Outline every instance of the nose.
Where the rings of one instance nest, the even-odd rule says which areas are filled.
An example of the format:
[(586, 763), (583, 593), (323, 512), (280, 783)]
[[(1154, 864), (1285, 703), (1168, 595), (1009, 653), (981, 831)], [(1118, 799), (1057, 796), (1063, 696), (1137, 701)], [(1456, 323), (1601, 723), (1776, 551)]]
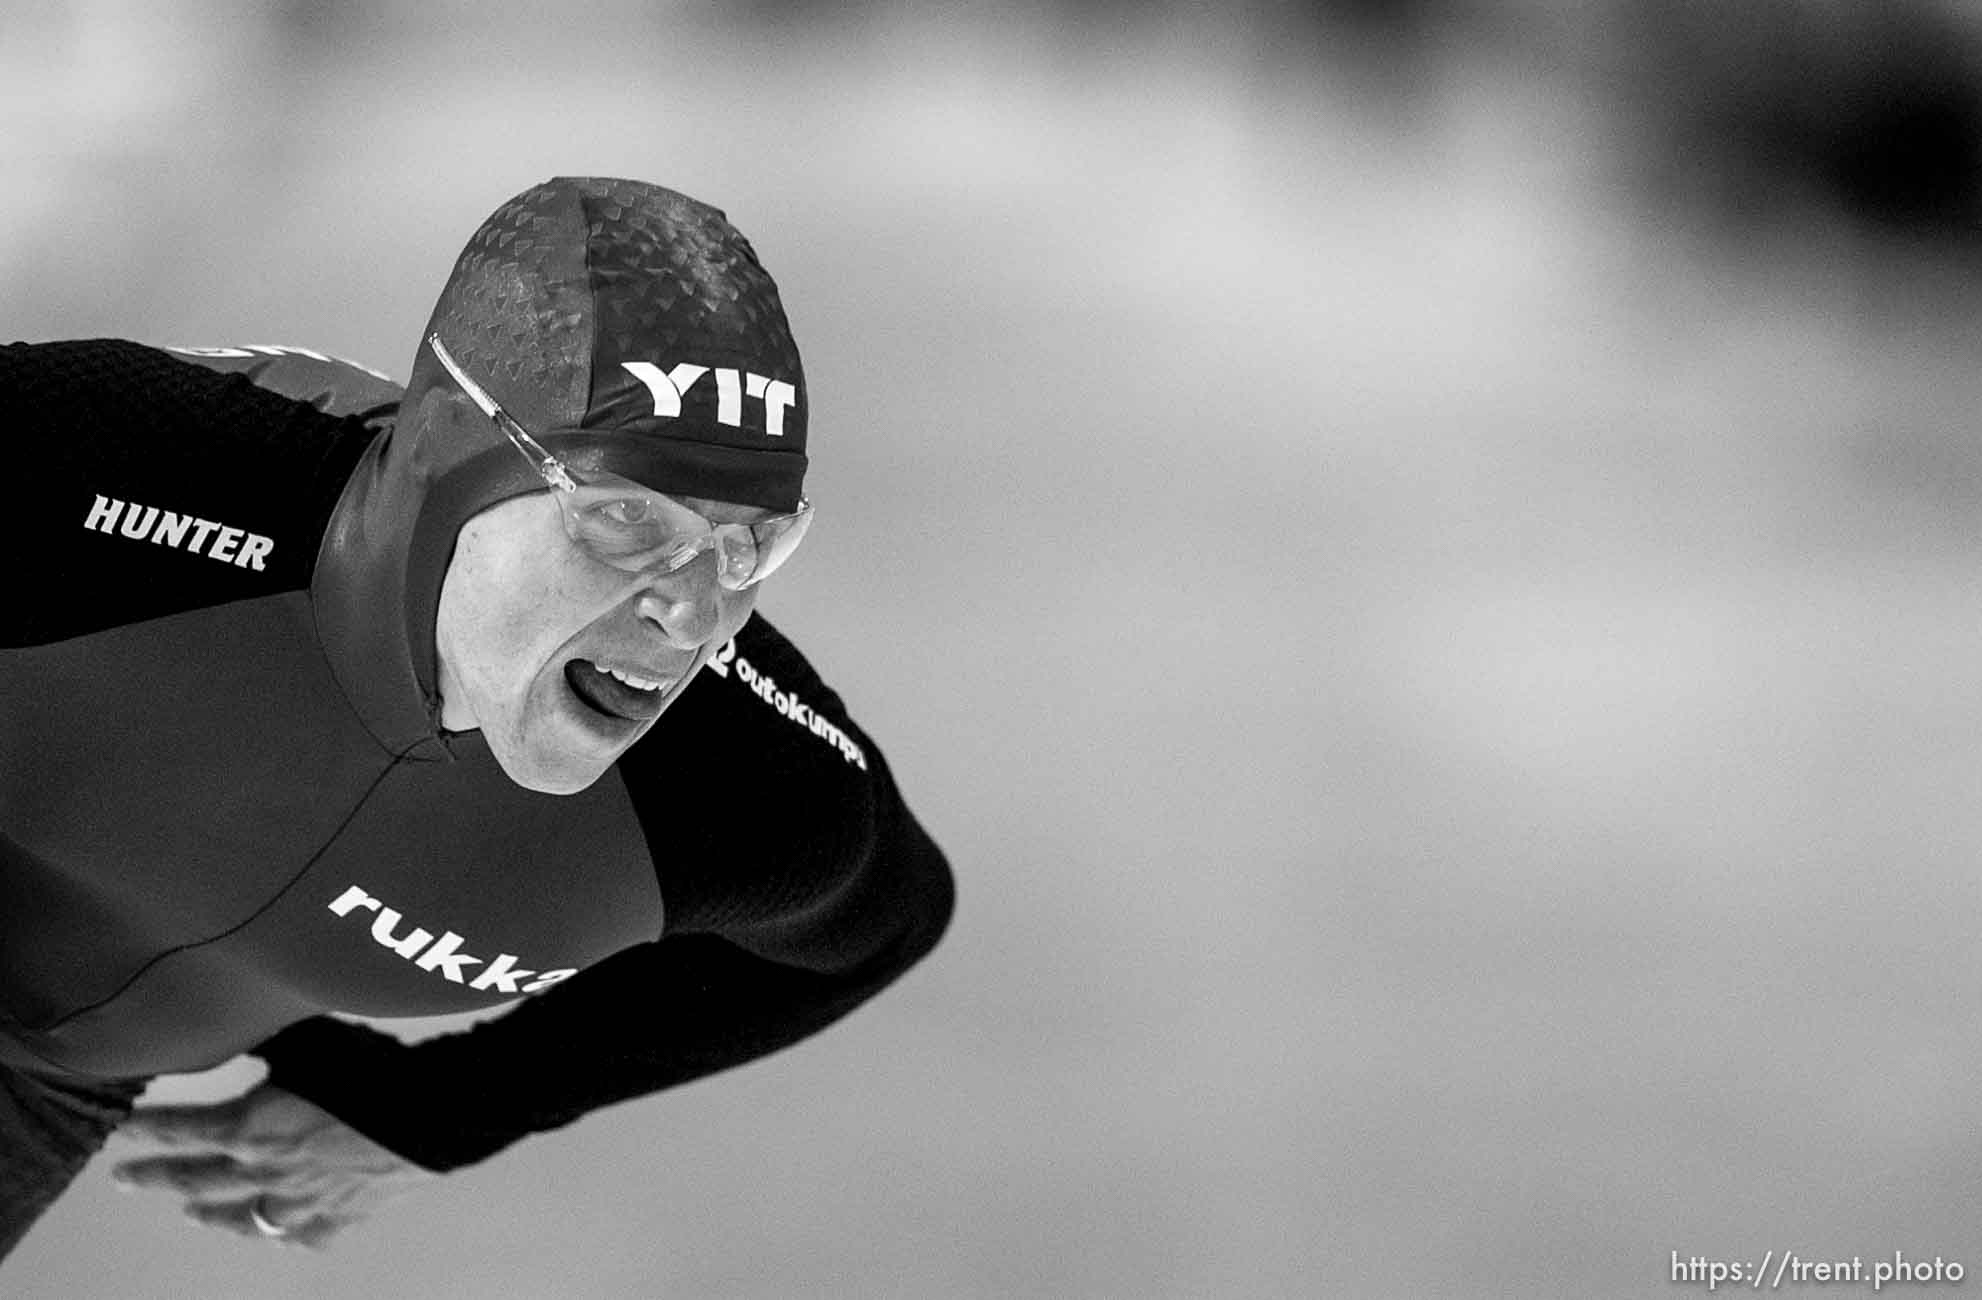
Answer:
[(659, 630), (671, 645), (684, 650), (696, 650), (712, 638), (719, 624), (722, 591), (717, 582), (712, 557), (698, 556), (695, 561), (676, 573), (659, 575), (636, 597), (636, 611), (639, 617)]

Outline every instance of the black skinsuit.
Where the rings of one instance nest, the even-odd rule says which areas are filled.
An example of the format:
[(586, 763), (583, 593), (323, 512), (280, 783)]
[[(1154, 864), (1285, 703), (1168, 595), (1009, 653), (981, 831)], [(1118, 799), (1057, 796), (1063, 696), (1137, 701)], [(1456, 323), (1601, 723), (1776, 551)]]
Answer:
[[(434, 684), (433, 610), (463, 503), (436, 503), (450, 479), (420, 480), (421, 447), (392, 441), (398, 388), (350, 364), (296, 352), (190, 356), (119, 341), (0, 348), (0, 412), (11, 491), (0, 538), (11, 561), (0, 635), (0, 1061), (103, 1078), (199, 1070), (246, 1051), (267, 1059), (272, 1078), (423, 1167), (453, 1169), (599, 1107), (747, 1061), (821, 1029), (881, 989), (932, 948), (948, 922), (953, 888), (943, 857), (904, 806), (881, 756), (789, 642), (759, 615), (601, 781), (574, 797), (533, 794), (507, 780), (477, 733), (442, 733)], [(500, 1019), (414, 1046), (326, 1015), (430, 1016), (522, 999)]]

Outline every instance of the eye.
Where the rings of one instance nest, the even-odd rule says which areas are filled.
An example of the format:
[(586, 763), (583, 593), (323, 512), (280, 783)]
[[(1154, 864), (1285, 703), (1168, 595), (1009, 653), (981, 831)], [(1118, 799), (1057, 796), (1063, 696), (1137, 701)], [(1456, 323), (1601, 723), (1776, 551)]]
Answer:
[(604, 497), (581, 505), (569, 519), (575, 535), (597, 552), (614, 556), (627, 556), (647, 551), (661, 544), (669, 532), (657, 504), (638, 496), (626, 494)]
[(652, 513), (651, 503), (638, 498), (619, 498), (594, 507), (606, 520), (624, 526), (634, 526), (648, 522)]

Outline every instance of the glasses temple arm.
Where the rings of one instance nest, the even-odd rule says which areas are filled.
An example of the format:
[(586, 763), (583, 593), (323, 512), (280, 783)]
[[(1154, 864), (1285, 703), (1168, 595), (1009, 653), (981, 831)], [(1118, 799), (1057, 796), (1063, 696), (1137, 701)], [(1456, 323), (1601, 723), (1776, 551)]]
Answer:
[(565, 492), (576, 491), (576, 484), (560, 461), (544, 448), (459, 366), (436, 333), (430, 333), (426, 342), (456, 383), (521, 453), (530, 459), (547, 482)]

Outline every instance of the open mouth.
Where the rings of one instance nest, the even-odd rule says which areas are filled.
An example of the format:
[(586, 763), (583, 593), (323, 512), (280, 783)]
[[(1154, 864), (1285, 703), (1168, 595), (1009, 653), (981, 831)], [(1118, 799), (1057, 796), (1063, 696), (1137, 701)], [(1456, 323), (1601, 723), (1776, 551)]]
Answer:
[(648, 679), (604, 668), (584, 659), (572, 659), (564, 665), (564, 675), (567, 683), (581, 702), (596, 711), (612, 718), (637, 722), (648, 721), (658, 716), (666, 703), (673, 681)]

